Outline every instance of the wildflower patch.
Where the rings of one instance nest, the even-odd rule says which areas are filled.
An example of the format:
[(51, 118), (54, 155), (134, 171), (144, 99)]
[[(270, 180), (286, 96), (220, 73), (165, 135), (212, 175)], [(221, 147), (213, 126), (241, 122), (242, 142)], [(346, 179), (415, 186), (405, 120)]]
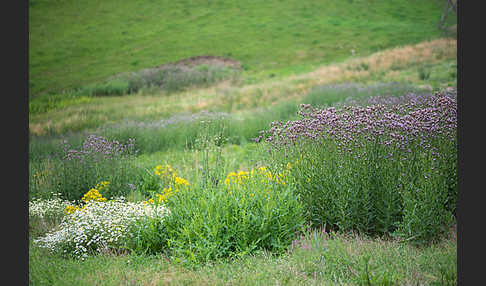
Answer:
[[(98, 191), (109, 184), (108, 182), (103, 182), (95, 186), (99, 189), (92, 189), (83, 196), (84, 205), (80, 207), (69, 202), (56, 200), (55, 210), (58, 214), (62, 208), (65, 214), (62, 218), (61, 222), (57, 229), (48, 233), (44, 236), (34, 240), (34, 243), (39, 246), (64, 255), (84, 259), (89, 255), (107, 251), (124, 249), (126, 244), (126, 240), (134, 235), (129, 230), (131, 226), (141, 221), (154, 218), (159, 219), (163, 219), (168, 213), (167, 208), (161, 205), (152, 206), (148, 206), (142, 202), (135, 203), (131, 202), (126, 202), (124, 198), (120, 197), (112, 200), (108, 200), (102, 196)], [(43, 216), (47, 211), (42, 212), (41, 209), (47, 209), (46, 207), (50, 201), (43, 203), (37, 202), (33, 202), (29, 214)]]

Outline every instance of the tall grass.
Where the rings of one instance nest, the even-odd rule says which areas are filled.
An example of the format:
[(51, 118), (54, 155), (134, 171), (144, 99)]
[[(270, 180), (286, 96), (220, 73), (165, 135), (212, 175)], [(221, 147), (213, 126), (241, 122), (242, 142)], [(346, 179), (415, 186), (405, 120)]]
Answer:
[(130, 93), (152, 89), (161, 90), (167, 93), (178, 92), (191, 87), (204, 87), (222, 80), (233, 78), (237, 76), (238, 71), (223, 65), (214, 65), (202, 64), (194, 67), (173, 65), (163, 68), (148, 69), (119, 75), (117, 78), (127, 82), (127, 91)]
[(39, 161), (35, 161), (30, 165), (29, 184), (29, 196), (32, 198), (49, 196), (52, 192), (60, 194), (63, 199), (70, 200), (80, 200), (82, 195), (95, 186), (99, 181), (109, 181), (111, 184), (110, 191), (104, 194), (108, 198), (115, 197), (121, 195), (126, 195), (131, 191), (130, 184), (135, 184), (139, 177), (140, 171), (131, 164), (132, 160), (136, 154), (135, 146), (133, 140), (124, 144), (115, 140), (111, 141), (101, 136), (91, 135), (84, 139), (82, 146), (78, 149), (71, 148), (70, 144), (65, 141), (63, 149), (56, 149), (55, 156)]
[(163, 221), (169, 238), (168, 245), (169, 249), (174, 249), (173, 258), (181, 260), (189, 264), (195, 265), (229, 257), (239, 257), (253, 253), (257, 250), (265, 249), (276, 252), (282, 252), (288, 247), (303, 224), (302, 207), (292, 189), (266, 189), (260, 184), (255, 184), (250, 188), (229, 189), (222, 185), (211, 188), (201, 188), (182, 193), (169, 200), (168, 206), (171, 210), (171, 214)]
[[(137, 235), (127, 243), (131, 249), (138, 253), (164, 253), (171, 258), (188, 266), (196, 267), (211, 262), (245, 256), (263, 250), (281, 253), (287, 249), (303, 225), (302, 206), (291, 185), (286, 184), (285, 174), (275, 174), (265, 167), (255, 167), (248, 171), (229, 172), (226, 177), (225, 170), (226, 165), (221, 153), (222, 136), (209, 136), (205, 133), (198, 137), (197, 148), (202, 151), (201, 171), (196, 181), (164, 186), (160, 199), (169, 210), (169, 214), (161, 222), (151, 221), (149, 229), (146, 223), (139, 225), (135, 230)], [(170, 180), (173, 176), (171, 168), (167, 165), (166, 169), (161, 168), (163, 175)]]
[[(129, 248), (138, 253), (164, 253), (173, 259), (186, 265), (195, 267), (216, 260), (241, 257), (263, 249), (282, 253), (288, 247), (303, 224), (302, 207), (291, 186), (286, 186), (283, 181), (274, 181), (277, 177), (263, 167), (249, 171), (229, 172), (228, 163), (222, 155), (222, 148), (226, 141), (224, 135), (225, 127), (205, 122), (200, 127), (200, 132), (195, 140), (194, 151), (200, 154), (200, 165), (195, 171), (197, 175), (194, 181), (190, 181), (184, 186), (161, 184), (159, 190), (162, 196), (157, 196), (171, 212), (161, 221), (151, 220), (149, 228), (146, 222), (134, 227), (135, 235), (128, 243)], [(176, 176), (171, 167), (167, 165), (159, 171), (170, 181)]]

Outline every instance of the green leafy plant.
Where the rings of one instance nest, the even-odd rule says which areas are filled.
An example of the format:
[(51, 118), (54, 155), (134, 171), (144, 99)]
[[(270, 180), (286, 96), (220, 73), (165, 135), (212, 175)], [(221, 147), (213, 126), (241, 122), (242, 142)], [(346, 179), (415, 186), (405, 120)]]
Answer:
[(302, 207), (292, 187), (277, 184), (271, 189), (261, 181), (261, 177), (249, 175), (244, 172), (239, 176), (243, 181), (238, 182), (239, 188), (232, 188), (230, 182), (209, 188), (192, 188), (188, 191), (179, 193), (168, 200), (167, 205), (171, 214), (164, 219), (164, 227), (168, 237), (168, 247), (173, 258), (191, 265), (203, 264), (209, 261), (231, 257), (238, 257), (252, 253), (259, 249), (265, 249), (277, 252), (283, 251), (288, 247), (303, 224)]

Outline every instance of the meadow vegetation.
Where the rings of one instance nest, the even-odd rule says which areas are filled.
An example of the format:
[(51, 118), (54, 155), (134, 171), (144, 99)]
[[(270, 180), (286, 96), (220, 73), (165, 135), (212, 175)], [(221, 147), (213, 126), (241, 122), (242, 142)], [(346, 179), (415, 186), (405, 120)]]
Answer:
[[(252, 143), (230, 143), (227, 131), (232, 123), (224, 118), (208, 116), (195, 120), (195, 137), (180, 137), (192, 142), (157, 151), (141, 143), (142, 151), (132, 148), (138, 144), (133, 138), (118, 142), (99, 135), (88, 135), (78, 148), (59, 149), (60, 154), (40, 154), (31, 163), (31, 182), (32, 210), (43, 208), (35, 206), (53, 198), (49, 191), (57, 190), (61, 199), (53, 215), (40, 216), (34, 212), (30, 213), (33, 274), (36, 279), (58, 279), (52, 275), (37, 273), (40, 256), (34, 254), (49, 249), (51, 258), (59, 261), (83, 258), (89, 261), (103, 259), (146, 259), (145, 264), (159, 256), (166, 257), (168, 265), (156, 267), (185, 267), (192, 270), (191, 275), (202, 275), (208, 281), (229, 281), (222, 273), (242, 263), (253, 265), (271, 263), (257, 284), (275, 280), (290, 283), (364, 283), (400, 284), (410, 280), (402, 265), (379, 266), (384, 261), (369, 263), (374, 250), (364, 250), (357, 260), (351, 259), (339, 236), (355, 232), (358, 240), (367, 240), (367, 247), (375, 250), (378, 238), (388, 245), (383, 252), (384, 259), (391, 259), (394, 247), (417, 248), (420, 254), (436, 262), (435, 268), (408, 270), (420, 273), (416, 281), (455, 284), (455, 258), (448, 237), (455, 222), (456, 176), (456, 95), (454, 91), (435, 93), (409, 93), (383, 96), (377, 91), (390, 90), (390, 85), (372, 86), (338, 85), (318, 87), (319, 93), (327, 89), (346, 96), (354, 92), (362, 96), (348, 97), (330, 107), (326, 104), (302, 105), (293, 120), (272, 122), (269, 128), (259, 130)], [(289, 267), (297, 277), (284, 275), (280, 267)], [(335, 247), (331, 255), (321, 244)], [(141, 272), (135, 271), (132, 276), (143, 280)], [(422, 263), (409, 256), (408, 263)], [(239, 276), (239, 283), (246, 283), (248, 278)], [(371, 90), (380, 95), (363, 96)], [(177, 136), (178, 126), (168, 137)], [(351, 268), (341, 269), (343, 263), (349, 263)], [(323, 252), (317, 259), (314, 252)], [(301, 266), (288, 265), (293, 261)]]
[(100, 4), (66, 1), (30, 0), (29, 193), (29, 283), (33, 285), (355, 285), (457, 285), (456, 229), (457, 171), (457, 40), (442, 36), (437, 26), (442, 6), (440, 1), (411, 2), (363, 1), (270, 1), (250, 3), (220, 1), (190, 5), (183, 1), (141, 2), (104, 1)]

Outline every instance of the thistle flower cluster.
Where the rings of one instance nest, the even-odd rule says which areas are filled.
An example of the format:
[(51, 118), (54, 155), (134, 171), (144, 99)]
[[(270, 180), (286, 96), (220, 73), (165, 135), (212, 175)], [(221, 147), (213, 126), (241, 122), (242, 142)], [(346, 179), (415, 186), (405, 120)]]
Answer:
[(103, 202), (92, 200), (88, 201), (81, 210), (74, 212), (63, 217), (62, 221), (57, 230), (53, 231), (38, 239), (34, 240), (34, 243), (39, 246), (66, 255), (71, 255), (74, 257), (84, 259), (90, 254), (102, 253), (104, 251), (122, 248), (126, 239), (133, 235), (128, 231), (130, 226), (134, 223), (147, 218), (163, 217), (167, 214), (167, 210), (162, 206), (145, 206), (142, 202), (136, 203), (127, 202), (121, 197), (116, 199)]
[[(280, 122), (272, 122), (269, 132), (262, 131), (257, 141), (263, 140), (264, 136), (273, 148), (287, 147), (309, 140), (313, 141), (330, 140), (336, 142), (339, 153), (360, 150), (366, 143), (371, 142), (405, 151), (411, 152), (410, 148), (416, 148), (433, 149), (432, 142), (438, 138), (445, 138), (452, 141), (456, 138), (457, 121), (456, 106), (456, 94), (435, 93), (434, 95), (422, 96), (418, 97), (414, 94), (410, 94), (405, 97), (399, 98), (397, 102), (390, 101), (388, 105), (381, 103), (368, 106), (347, 106), (340, 108), (331, 107), (324, 109), (311, 108), (309, 104), (302, 104), (298, 113), (301, 119), (284, 123)], [(370, 102), (384, 100), (381, 98), (369, 98)]]
[(84, 141), (80, 150), (72, 149), (70, 147), (66, 141), (64, 141), (64, 151), (65, 153), (64, 158), (68, 160), (83, 160), (87, 158), (102, 159), (111, 159), (123, 157), (127, 157), (131, 155), (135, 155), (139, 151), (135, 149), (135, 139), (129, 139), (127, 144), (123, 144), (118, 141), (111, 141), (104, 137), (92, 134), (87, 137)]

